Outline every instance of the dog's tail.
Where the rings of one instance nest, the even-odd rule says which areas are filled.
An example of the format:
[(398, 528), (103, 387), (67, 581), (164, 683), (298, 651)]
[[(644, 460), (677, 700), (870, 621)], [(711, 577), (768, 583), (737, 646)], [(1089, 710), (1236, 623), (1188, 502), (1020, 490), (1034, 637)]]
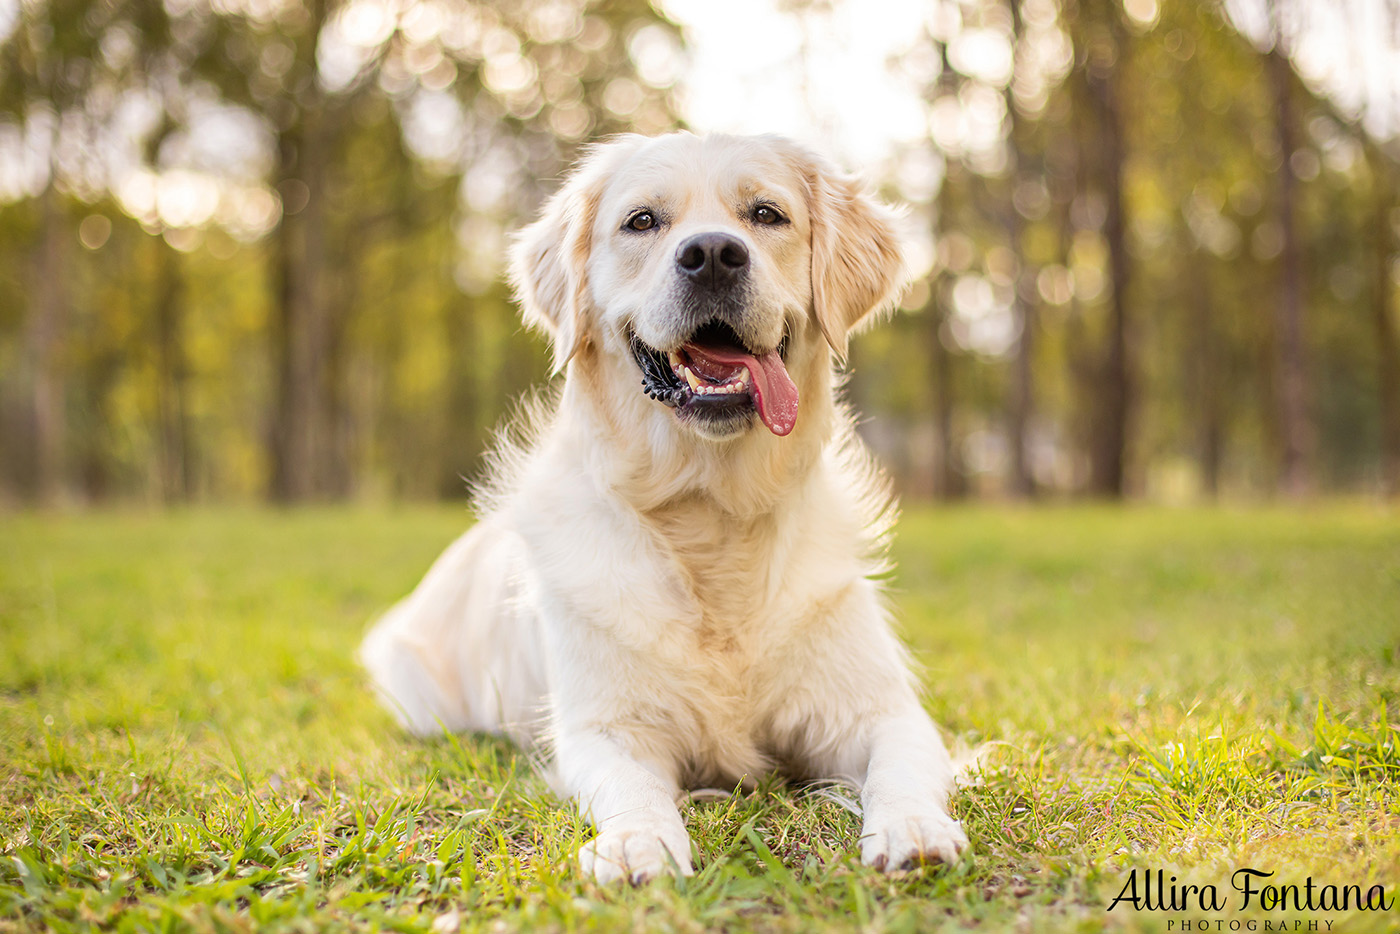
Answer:
[(975, 787), (983, 783), (983, 769), (991, 753), (997, 748), (1008, 744), (998, 741), (985, 741), (974, 746), (970, 746), (961, 740), (954, 740), (949, 750), (954, 770), (954, 780), (958, 787)]

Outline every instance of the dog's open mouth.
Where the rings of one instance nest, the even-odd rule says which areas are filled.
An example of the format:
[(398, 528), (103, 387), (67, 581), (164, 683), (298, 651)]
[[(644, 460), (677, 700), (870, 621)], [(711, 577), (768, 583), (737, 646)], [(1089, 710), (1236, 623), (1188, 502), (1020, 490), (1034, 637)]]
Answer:
[(754, 411), (772, 433), (783, 437), (793, 431), (798, 411), (798, 393), (783, 360), (784, 345), (760, 355), (749, 350), (730, 326), (716, 320), (701, 326), (679, 349), (666, 353), (651, 348), (632, 335), (632, 348), (643, 375), (643, 389), (649, 396), (686, 414), (717, 421), (749, 417)]

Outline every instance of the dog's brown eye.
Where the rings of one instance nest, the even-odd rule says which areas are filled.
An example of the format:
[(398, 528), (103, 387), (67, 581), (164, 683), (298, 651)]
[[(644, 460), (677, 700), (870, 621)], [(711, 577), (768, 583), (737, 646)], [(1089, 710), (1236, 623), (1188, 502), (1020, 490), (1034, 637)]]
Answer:
[(765, 225), (773, 225), (782, 222), (784, 218), (776, 209), (769, 205), (760, 205), (753, 211), (753, 218), (757, 223)]
[(655, 226), (656, 220), (653, 214), (649, 212), (640, 212), (628, 220), (626, 228), (637, 231), (645, 231)]

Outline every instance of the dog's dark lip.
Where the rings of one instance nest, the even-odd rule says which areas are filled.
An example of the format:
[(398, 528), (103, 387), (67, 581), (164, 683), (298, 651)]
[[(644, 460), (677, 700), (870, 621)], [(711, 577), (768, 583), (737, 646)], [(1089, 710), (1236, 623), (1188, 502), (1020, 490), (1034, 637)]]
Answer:
[(642, 386), (646, 395), (670, 407), (678, 407), (686, 401), (686, 396), (690, 394), (682, 381), (674, 372), (665, 354), (648, 346), (637, 337), (635, 333), (630, 333), (631, 348), (642, 375)]
[[(672, 354), (684, 354), (685, 344), (706, 340), (734, 344), (749, 353), (754, 353), (729, 325), (717, 319), (711, 319), (698, 326), (674, 351), (662, 351), (643, 342), (632, 329), (628, 329), (629, 343), (642, 376), (642, 389), (647, 396), (668, 406), (684, 412), (724, 418), (757, 413), (751, 394), (706, 395), (693, 392), (676, 371), (671, 362)], [(785, 360), (788, 347), (786, 328), (776, 350), (780, 357)]]

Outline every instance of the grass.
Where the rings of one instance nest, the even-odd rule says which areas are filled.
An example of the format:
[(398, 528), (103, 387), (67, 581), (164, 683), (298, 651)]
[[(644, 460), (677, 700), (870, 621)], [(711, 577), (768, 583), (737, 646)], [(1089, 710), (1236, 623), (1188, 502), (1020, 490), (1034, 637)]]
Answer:
[[(1299, 512), (1068, 508), (913, 510), (901, 522), (895, 599), (906, 636), (924, 667), (929, 707), (953, 738), (992, 745), (979, 781), (954, 801), (974, 844), (969, 860), (887, 878), (860, 867), (853, 851), (859, 821), (831, 800), (771, 782), (760, 793), (692, 806), (686, 817), (699, 853), (695, 878), (638, 888), (599, 888), (579, 877), (571, 856), (588, 831), (505, 743), (469, 736), (417, 742), (398, 733), (369, 694), (351, 656), (366, 621), (409, 588), (468, 519), (458, 508), (7, 517), (0, 532), (0, 930), (267, 931), (696, 931), (1181, 930), (1181, 920), (1255, 921), (1257, 931), (1318, 919), (1322, 931), (1374, 931), (1400, 928), (1400, 906), (1388, 912), (1242, 911), (1229, 875), (1243, 865), (1277, 873), (1272, 881), (1400, 886), (1400, 520), (1355, 503)], [(1223, 911), (1105, 910), (1135, 870), (1162, 869), (1188, 883), (1220, 887)]]

